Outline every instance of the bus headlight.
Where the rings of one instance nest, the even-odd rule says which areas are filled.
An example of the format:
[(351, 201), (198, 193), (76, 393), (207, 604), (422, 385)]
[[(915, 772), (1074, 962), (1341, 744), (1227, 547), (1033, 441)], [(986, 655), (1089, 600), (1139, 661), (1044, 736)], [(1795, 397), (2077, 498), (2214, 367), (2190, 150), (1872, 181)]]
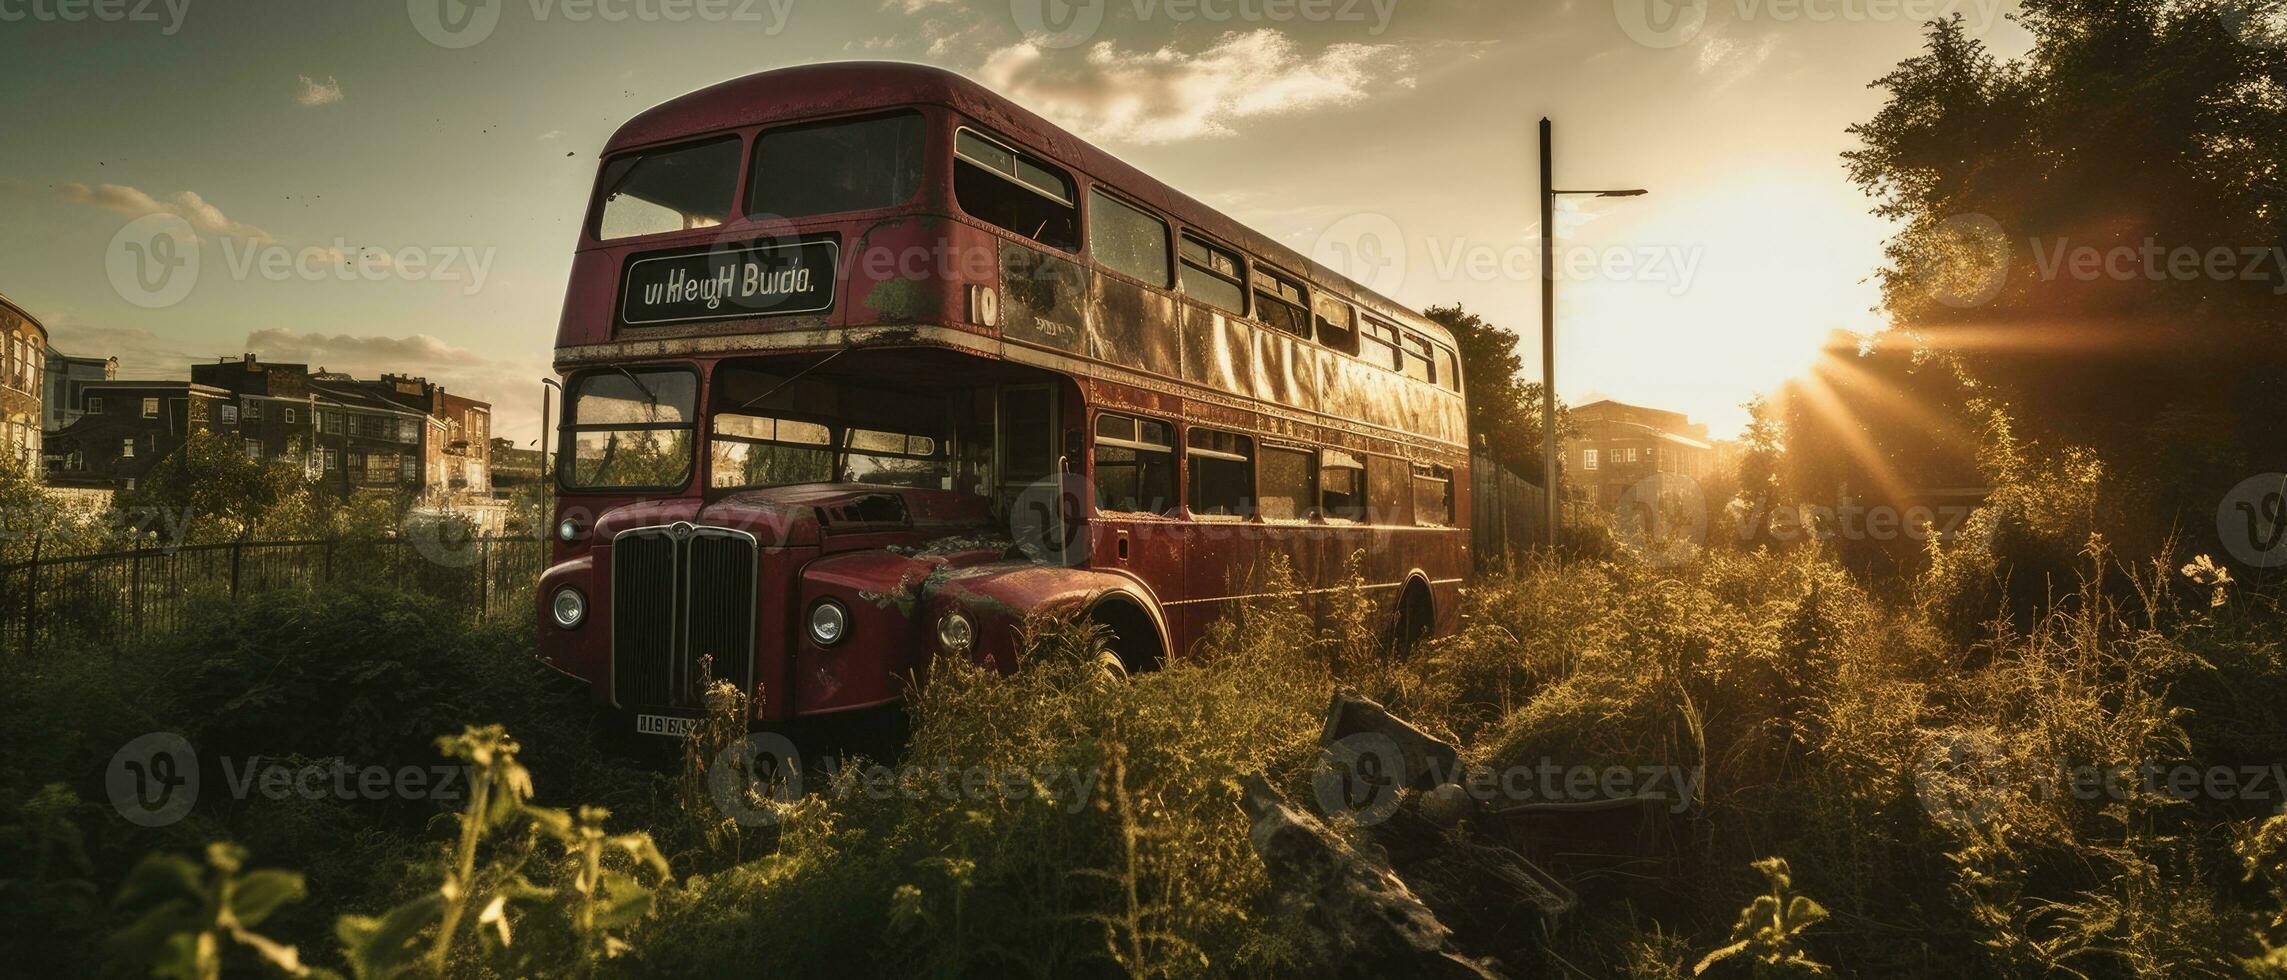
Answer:
[(808, 620), (808, 630), (811, 640), (821, 647), (832, 647), (847, 637), (850, 625), (848, 609), (834, 599), (824, 599), (812, 606)]
[(582, 530), (577, 520), (572, 518), (566, 518), (560, 522), (557, 531), (559, 539), (564, 542), (572, 542), (581, 538)]
[(938, 638), (943, 648), (948, 652), (959, 655), (968, 653), (973, 646), (975, 638), (974, 623), (960, 610), (953, 610), (944, 615), (939, 621), (937, 627)]
[(556, 593), (551, 602), (551, 615), (556, 625), (567, 630), (578, 627), (584, 620), (586, 612), (586, 599), (575, 587), (565, 587)]

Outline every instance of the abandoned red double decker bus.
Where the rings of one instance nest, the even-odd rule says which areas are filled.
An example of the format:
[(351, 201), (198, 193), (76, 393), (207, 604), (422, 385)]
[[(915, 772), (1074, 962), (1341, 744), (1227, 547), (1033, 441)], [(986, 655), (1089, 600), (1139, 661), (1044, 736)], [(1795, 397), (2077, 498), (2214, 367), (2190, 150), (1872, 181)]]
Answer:
[(956, 74), (909, 64), (839, 64), (772, 71), (713, 86), (642, 113), (611, 138), (580, 239), (554, 357), (565, 388), (557, 442), (557, 540), (539, 592), (543, 656), (654, 733), (679, 734), (701, 706), (703, 675), (760, 690), (758, 720), (778, 721), (890, 706), (940, 652), (1011, 667), (1015, 626), (1033, 612), (1063, 611), (1104, 625), (1110, 656), (1136, 672), (1183, 653), (1283, 555), (1305, 592), (1330, 605), (1356, 568), (1402, 646), (1450, 626), (1471, 561), (1464, 402), (1454, 339), (1442, 328), (1217, 213)]

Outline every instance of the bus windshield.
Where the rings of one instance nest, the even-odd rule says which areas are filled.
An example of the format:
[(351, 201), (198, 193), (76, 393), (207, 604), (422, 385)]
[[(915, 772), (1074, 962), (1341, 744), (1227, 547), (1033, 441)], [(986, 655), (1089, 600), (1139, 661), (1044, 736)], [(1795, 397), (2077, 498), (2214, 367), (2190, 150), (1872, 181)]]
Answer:
[(733, 365), (723, 368), (717, 378), (709, 431), (710, 489), (742, 489), (812, 483), (853, 483), (949, 490), (982, 495), (988, 493), (992, 437), (989, 393), (967, 388), (926, 389), (877, 387), (829, 378), (789, 378), (782, 367)]
[(578, 490), (633, 489), (680, 489), (688, 480), (692, 463), (693, 426), (697, 389), (697, 372), (683, 368), (608, 368), (576, 377), (566, 397), (562, 475), (566, 488)]

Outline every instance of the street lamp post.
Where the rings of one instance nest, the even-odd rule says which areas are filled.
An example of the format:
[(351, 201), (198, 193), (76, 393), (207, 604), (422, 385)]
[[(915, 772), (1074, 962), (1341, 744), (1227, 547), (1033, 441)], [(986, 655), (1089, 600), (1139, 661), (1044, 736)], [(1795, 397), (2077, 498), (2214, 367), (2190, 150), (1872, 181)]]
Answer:
[(1557, 190), (1553, 182), (1551, 121), (1545, 116), (1539, 120), (1541, 257), (1542, 287), (1541, 293), (1543, 376), (1544, 483), (1545, 518), (1549, 545), (1557, 543), (1560, 526), (1559, 466), (1555, 380), (1554, 264), (1554, 200), (1557, 195), (1577, 195), (1599, 197), (1632, 197), (1647, 194), (1644, 189), (1604, 190)]

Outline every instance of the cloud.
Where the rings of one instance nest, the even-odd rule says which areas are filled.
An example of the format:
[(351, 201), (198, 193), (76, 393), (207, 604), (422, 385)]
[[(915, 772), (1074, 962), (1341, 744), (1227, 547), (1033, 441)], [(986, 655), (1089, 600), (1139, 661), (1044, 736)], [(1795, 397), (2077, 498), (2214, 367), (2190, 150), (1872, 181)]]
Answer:
[(1148, 51), (1123, 50), (1106, 40), (1079, 52), (1053, 52), (1024, 41), (990, 52), (977, 72), (978, 80), (1089, 138), (1144, 143), (1164, 143), (1232, 135), (1235, 122), (1356, 104), (1382, 84), (1411, 87), (1412, 55), (1396, 45), (1338, 43), (1306, 58), (1287, 35), (1273, 28), (1227, 33), (1196, 55), (1170, 45)]
[(144, 329), (91, 324), (69, 315), (49, 318), (47, 324), (51, 347), (66, 354), (90, 357), (117, 357), (119, 361), (118, 376), (122, 379), (180, 379), (188, 377), (188, 365), (211, 358), (179, 340), (160, 336)]
[(304, 108), (317, 107), (341, 102), (344, 96), (338, 80), (330, 75), (322, 84), (308, 75), (300, 75), (299, 80), (299, 88), (295, 98), (296, 103)]
[(426, 333), (399, 336), (338, 334), (297, 331), (285, 328), (264, 328), (248, 333), (243, 349), (267, 361), (304, 364), (365, 379), (375, 379), (386, 373), (425, 377), (454, 393), (493, 404), (496, 434), (528, 441), (538, 432), (539, 378), (550, 373), (543, 357), (528, 363), (491, 359)]
[(96, 207), (137, 218), (155, 214), (173, 214), (183, 218), (199, 231), (213, 235), (235, 237), (257, 242), (273, 242), (275, 238), (260, 228), (231, 219), (196, 192), (182, 190), (164, 202), (133, 186), (110, 184), (89, 185), (75, 182), (59, 185), (55, 191), (66, 201)]

